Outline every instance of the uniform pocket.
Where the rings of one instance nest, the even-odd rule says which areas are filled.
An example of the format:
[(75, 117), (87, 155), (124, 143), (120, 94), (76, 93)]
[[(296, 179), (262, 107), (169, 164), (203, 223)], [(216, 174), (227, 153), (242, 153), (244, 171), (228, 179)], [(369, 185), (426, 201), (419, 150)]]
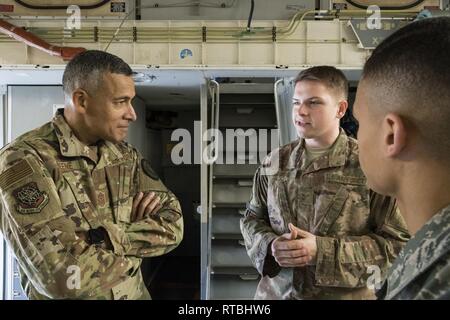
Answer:
[(128, 223), (130, 222), (133, 199), (133, 195), (131, 195), (131, 188), (132, 180), (131, 173), (132, 171), (130, 166), (124, 165), (120, 165), (121, 174), (120, 181), (121, 188), (119, 194), (118, 204), (117, 211), (117, 217), (120, 222), (124, 222)]
[(267, 198), (269, 218), (271, 225), (274, 231), (279, 234), (289, 232), (288, 225), (291, 221), (295, 226), (294, 218), (288, 197), (287, 193), (286, 180), (283, 178), (275, 178), (272, 182), (268, 190), (268, 200)]
[(63, 176), (70, 189), (73, 196), (74, 203), (76, 202), (79, 209), (91, 228), (96, 228), (98, 225), (98, 215), (96, 214), (96, 210), (89, 197), (80, 180), (73, 171), (68, 172), (64, 172)]
[(132, 184), (132, 169), (130, 166), (121, 164), (111, 167), (105, 169), (106, 173), (107, 181), (111, 197), (113, 213), (117, 221), (124, 222), (130, 222), (131, 210), (133, 198), (134, 194), (131, 194)]
[(335, 222), (341, 213), (347, 200), (349, 196), (349, 192), (345, 186), (341, 186), (338, 191), (333, 197), (325, 214), (318, 228), (318, 235), (327, 235), (331, 227)]
[(327, 235), (331, 233), (337, 235), (345, 234), (348, 235), (357, 235), (364, 232), (367, 227), (367, 221), (369, 213), (368, 204), (368, 190), (365, 177), (357, 174), (351, 175), (339, 173), (330, 173), (325, 175), (325, 183), (329, 190), (337, 190), (333, 196), (319, 225), (318, 230), (321, 235)]

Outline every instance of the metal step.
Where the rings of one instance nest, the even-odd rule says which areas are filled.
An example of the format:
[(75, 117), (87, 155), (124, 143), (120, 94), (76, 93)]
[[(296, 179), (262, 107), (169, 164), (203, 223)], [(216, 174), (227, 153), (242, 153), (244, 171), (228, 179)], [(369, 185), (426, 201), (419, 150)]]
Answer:
[(246, 94), (250, 93), (255, 94), (265, 94), (263, 93), (273, 94), (274, 90), (274, 83), (221, 83), (220, 86), (220, 94)]

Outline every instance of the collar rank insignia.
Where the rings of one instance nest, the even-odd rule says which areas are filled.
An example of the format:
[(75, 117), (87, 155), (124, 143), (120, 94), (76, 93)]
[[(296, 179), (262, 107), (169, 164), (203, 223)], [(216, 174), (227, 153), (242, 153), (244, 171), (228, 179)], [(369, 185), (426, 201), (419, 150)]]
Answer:
[(31, 182), (13, 191), (13, 195), (17, 202), (16, 208), (18, 212), (24, 214), (39, 213), (48, 203), (49, 199), (47, 193), (39, 190), (36, 182)]

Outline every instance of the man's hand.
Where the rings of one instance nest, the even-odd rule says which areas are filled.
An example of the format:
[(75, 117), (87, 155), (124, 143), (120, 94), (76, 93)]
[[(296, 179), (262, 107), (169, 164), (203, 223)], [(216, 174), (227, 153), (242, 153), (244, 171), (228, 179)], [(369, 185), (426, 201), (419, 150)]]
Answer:
[(131, 216), (131, 222), (139, 221), (145, 218), (146, 216), (156, 214), (160, 210), (162, 206), (160, 202), (160, 198), (153, 192), (144, 195), (144, 192), (140, 192), (134, 197), (133, 202)]
[(315, 262), (317, 250), (316, 240), (316, 236), (310, 233), (296, 227), (290, 223), (289, 228), (291, 232), (281, 235), (272, 242), (271, 247), (272, 254), (278, 264), (282, 267), (302, 267), (310, 264), (314, 264)]

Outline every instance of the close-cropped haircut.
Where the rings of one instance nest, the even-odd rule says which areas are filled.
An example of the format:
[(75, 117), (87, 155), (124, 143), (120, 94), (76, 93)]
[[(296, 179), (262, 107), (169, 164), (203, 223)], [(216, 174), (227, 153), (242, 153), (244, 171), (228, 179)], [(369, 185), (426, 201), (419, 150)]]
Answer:
[(64, 72), (62, 81), (64, 93), (66, 98), (70, 98), (74, 90), (80, 88), (88, 92), (95, 92), (98, 88), (103, 79), (103, 75), (107, 73), (121, 74), (128, 76), (132, 76), (132, 70), (128, 64), (120, 58), (112, 54), (103, 51), (95, 50), (89, 50), (79, 54), (72, 59), (67, 65)]
[(373, 100), (372, 107), (389, 112), (395, 112), (404, 118), (410, 127), (415, 128), (421, 142), (432, 155), (439, 157), (443, 155), (450, 157), (450, 17), (440, 17), (438, 18), (429, 18), (411, 23), (396, 32), (384, 40), (373, 52), (363, 68), (362, 80), (366, 85), (369, 99)]
[(294, 85), (301, 81), (315, 81), (319, 82), (323, 84), (328, 88), (332, 90), (339, 96), (347, 100), (348, 94), (348, 82), (345, 76), (342, 71), (332, 66), (315, 66), (301, 71), (294, 80)]

